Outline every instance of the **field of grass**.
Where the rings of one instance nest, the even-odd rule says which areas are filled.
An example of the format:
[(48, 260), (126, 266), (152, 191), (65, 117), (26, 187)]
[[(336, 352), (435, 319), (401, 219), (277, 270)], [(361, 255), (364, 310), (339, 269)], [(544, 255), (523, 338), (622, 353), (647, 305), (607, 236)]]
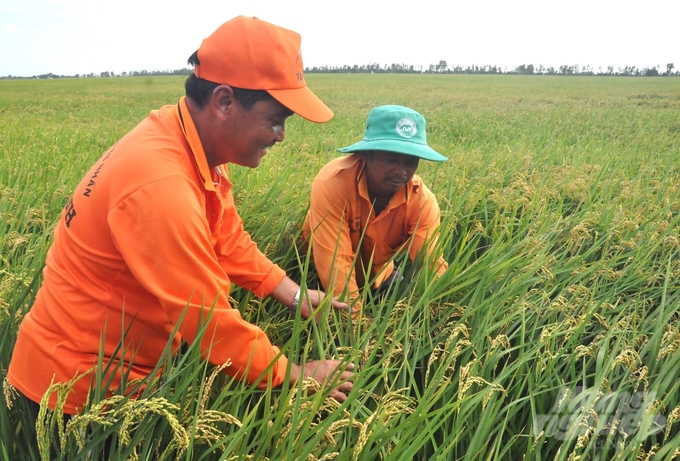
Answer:
[[(418, 172), (440, 200), (443, 216), (441, 243), (450, 270), (436, 281), (428, 271), (409, 271), (402, 300), (365, 301), (365, 317), (354, 325), (335, 313), (314, 326), (268, 300), (260, 300), (237, 288), (231, 294), (245, 318), (260, 325), (291, 359), (347, 358), (358, 365), (354, 391), (342, 406), (318, 393), (308, 397), (302, 387), (264, 392), (231, 380), (200, 360), (194, 347), (164, 361), (163, 379), (148, 384), (143, 398), (134, 402), (118, 396), (93, 406), (62, 430), (63, 459), (322, 460), (667, 460), (680, 457), (680, 87), (676, 78), (431, 75), (380, 75), (307, 75), (308, 84), (337, 114), (331, 122), (318, 126), (294, 116), (288, 124), (284, 143), (271, 150), (257, 171), (231, 166), (236, 199), (243, 222), (263, 251), (298, 280), (308, 280), (308, 260), (298, 258), (294, 243), (306, 209), (311, 181), (322, 165), (339, 154), (334, 149), (360, 140), (368, 110), (379, 104), (405, 104), (426, 115), (430, 145), (451, 159), (442, 165), (422, 162)], [(52, 229), (76, 184), (99, 155), (156, 107), (175, 103), (183, 93), (183, 77), (0, 81), (0, 220), (5, 230), (0, 235), (0, 368), (3, 380), (0, 396), (0, 460), (41, 459), (34, 428), (4, 380), (18, 326), (35, 296)], [(49, 456), (50, 417), (37, 429), (43, 456)], [(113, 442), (114, 457), (102, 453), (106, 438)]]

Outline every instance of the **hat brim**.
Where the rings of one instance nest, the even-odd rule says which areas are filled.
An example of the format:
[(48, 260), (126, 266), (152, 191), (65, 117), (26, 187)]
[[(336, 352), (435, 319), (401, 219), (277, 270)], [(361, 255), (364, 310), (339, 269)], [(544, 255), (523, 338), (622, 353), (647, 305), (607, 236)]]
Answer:
[(327, 122), (333, 118), (334, 114), (307, 86), (295, 89), (275, 90), (266, 90), (272, 97), (292, 111), (307, 120), (318, 123), (323, 123)]
[(363, 151), (371, 151), (376, 150), (393, 152), (417, 157), (426, 160), (436, 162), (442, 162), (448, 160), (448, 158), (440, 154), (428, 146), (418, 143), (411, 142), (404, 140), (397, 140), (386, 139), (382, 140), (373, 140), (369, 141), (363, 140), (349, 146), (337, 149), (344, 153), (351, 153)]

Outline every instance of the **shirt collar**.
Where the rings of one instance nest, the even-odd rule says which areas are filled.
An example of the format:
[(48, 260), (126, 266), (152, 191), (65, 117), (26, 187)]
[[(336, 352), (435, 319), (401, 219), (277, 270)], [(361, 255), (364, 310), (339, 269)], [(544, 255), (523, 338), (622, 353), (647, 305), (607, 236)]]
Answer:
[[(203, 147), (197, 130), (186, 103), (186, 96), (182, 96), (177, 106), (178, 117), (181, 128), (189, 145), (193, 157), (206, 190), (217, 191), (211, 177), (211, 173)], [(222, 166), (218, 166), (220, 173), (227, 179), (228, 175)]]
[(359, 195), (365, 199), (366, 201), (370, 202), (369, 193), (368, 193), (366, 177), (365, 176), (366, 163), (363, 160), (359, 160), (359, 169), (357, 174), (356, 179)]

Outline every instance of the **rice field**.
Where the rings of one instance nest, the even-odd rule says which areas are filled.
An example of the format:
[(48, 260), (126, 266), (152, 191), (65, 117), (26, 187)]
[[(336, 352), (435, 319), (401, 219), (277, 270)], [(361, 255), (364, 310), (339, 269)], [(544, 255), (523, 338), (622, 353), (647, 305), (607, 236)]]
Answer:
[(418, 172), (438, 198), (443, 212), (440, 244), (450, 267), (441, 279), (404, 261), (406, 279), (390, 299), (364, 301), (364, 316), (355, 323), (335, 311), (313, 325), (268, 299), (262, 300), (239, 288), (230, 293), (245, 318), (261, 326), (293, 361), (340, 357), (358, 364), (354, 390), (344, 404), (307, 391), (315, 382), (264, 392), (231, 379), (200, 359), (200, 352), (192, 346), (160, 363), (161, 379), (145, 383), (142, 398), (102, 397), (102, 389), (93, 388), (91, 407), (64, 426), (58, 412), (44, 411), (37, 427), (31, 425), (25, 407), (4, 380), (19, 323), (34, 299), (52, 230), (74, 187), (96, 159), (154, 108), (175, 103), (183, 93), (183, 77), (0, 81), (0, 224), (0, 351), (0, 460), (48, 460), (54, 431), (60, 434), (61, 445), (51, 448), (61, 459), (311, 460), (680, 460), (680, 86), (677, 78), (451, 75), (307, 75), (308, 84), (337, 114), (331, 122), (319, 126), (293, 116), (287, 126), (285, 142), (271, 150), (257, 170), (230, 166), (241, 218), (260, 248), (299, 282), (314, 284), (313, 270), (296, 245), (314, 174), (343, 147), (361, 139), (368, 110), (383, 103), (412, 106), (427, 117), (429, 144), (451, 160), (442, 164), (421, 163)]

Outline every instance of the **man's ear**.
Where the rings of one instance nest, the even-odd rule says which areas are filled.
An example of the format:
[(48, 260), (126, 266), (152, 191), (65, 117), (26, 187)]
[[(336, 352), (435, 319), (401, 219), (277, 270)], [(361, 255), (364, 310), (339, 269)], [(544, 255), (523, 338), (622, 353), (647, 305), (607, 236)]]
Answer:
[(212, 110), (219, 119), (224, 119), (233, 112), (236, 101), (235, 101), (233, 89), (229, 85), (223, 84), (215, 88), (211, 96), (209, 104), (210, 104)]

